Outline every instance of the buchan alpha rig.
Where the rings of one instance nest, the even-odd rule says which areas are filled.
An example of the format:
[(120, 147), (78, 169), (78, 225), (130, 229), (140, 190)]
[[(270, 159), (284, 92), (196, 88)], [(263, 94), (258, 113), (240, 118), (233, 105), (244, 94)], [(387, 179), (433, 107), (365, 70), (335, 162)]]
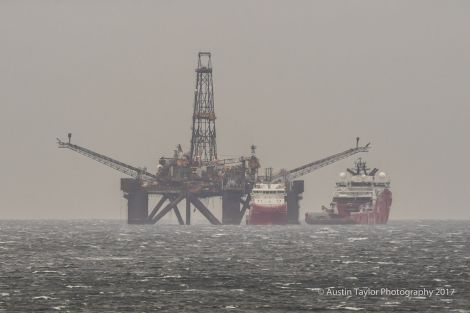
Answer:
[[(198, 55), (192, 124), (191, 144), (189, 153), (185, 153), (179, 144), (172, 157), (160, 157), (155, 175), (145, 168), (135, 167), (71, 143), (71, 133), (68, 134), (68, 142), (57, 139), (59, 148), (66, 148), (84, 155), (131, 177), (121, 179), (121, 188), (128, 203), (128, 224), (154, 224), (173, 209), (180, 225), (191, 224), (191, 209), (197, 209), (212, 224), (240, 224), (246, 211), (250, 206), (250, 193), (255, 182), (267, 179), (257, 174), (261, 164), (255, 154), (255, 146), (251, 145), (251, 155), (230, 159), (218, 159), (217, 154), (213, 85), (211, 53), (201, 51)], [(359, 147), (357, 137), (356, 147), (291, 170), (282, 170), (277, 174), (268, 178), (273, 181), (281, 181), (285, 183), (288, 209), (288, 223), (299, 224), (299, 202), (304, 189), (304, 181), (295, 179), (315, 170), (360, 152), (368, 152), (369, 144)], [(222, 197), (222, 222), (203, 204), (200, 199), (210, 197)], [(154, 208), (149, 208), (149, 195), (160, 195), (160, 199)], [(178, 205), (185, 199), (185, 216), (184, 220)]]

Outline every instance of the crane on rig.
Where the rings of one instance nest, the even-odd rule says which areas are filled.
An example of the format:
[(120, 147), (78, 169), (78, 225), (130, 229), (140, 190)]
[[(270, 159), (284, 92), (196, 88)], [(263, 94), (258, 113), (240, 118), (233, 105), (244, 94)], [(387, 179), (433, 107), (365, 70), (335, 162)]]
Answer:
[[(58, 147), (68, 149), (78, 153), (118, 171), (135, 179), (145, 186), (169, 183), (186, 183), (191, 181), (198, 182), (209, 182), (222, 183), (221, 171), (231, 167), (240, 167), (241, 164), (254, 159), (257, 161), (256, 156), (246, 157), (242, 156), (238, 158), (215, 160), (195, 165), (191, 165), (182, 153), (181, 145), (178, 145), (173, 157), (160, 157), (156, 175), (148, 172), (146, 167), (137, 167), (130, 165), (71, 142), (72, 133), (68, 133), (68, 141), (64, 141), (56, 137)], [(255, 163), (256, 168), (245, 167), (246, 169), (255, 170), (259, 166), (259, 162)]]
[(356, 147), (344, 151), (327, 157), (295, 168), (290, 170), (286, 170), (284, 169), (270, 178), (271, 182), (276, 183), (282, 182), (287, 183), (321, 168), (339, 161), (355, 154), (362, 152), (367, 152), (370, 147), (370, 142), (364, 146), (359, 146), (359, 142), (360, 138), (356, 136)]
[(58, 148), (66, 148), (76, 152), (92, 159), (99, 162), (120, 172), (139, 180), (148, 181), (155, 180), (157, 176), (148, 172), (146, 168), (141, 168), (135, 167), (114, 159), (104, 155), (98, 153), (83, 147), (71, 143), (72, 133), (68, 133), (68, 140), (69, 141), (65, 142), (57, 138)]

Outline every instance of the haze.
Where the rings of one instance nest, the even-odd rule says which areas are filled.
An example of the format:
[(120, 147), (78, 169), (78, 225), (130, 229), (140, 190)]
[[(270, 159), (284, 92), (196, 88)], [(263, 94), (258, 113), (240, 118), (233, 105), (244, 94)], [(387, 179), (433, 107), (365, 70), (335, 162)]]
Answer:
[[(216, 121), (219, 157), (248, 154), (250, 144), (256, 144), (263, 167), (290, 168), (342, 151), (354, 145), (356, 135), (365, 143), (371, 141), (372, 150), (363, 156), (371, 167), (377, 167), (391, 175), (394, 198), (391, 219), (413, 218), (468, 219), (469, 164), (470, 44), (470, 1), (113, 1), (46, 1), (0, 1), (0, 136), (1, 140), (0, 171), (1, 218), (125, 218), (126, 203), (119, 188), (120, 173), (70, 151), (57, 149), (55, 139), (73, 133), (72, 141), (125, 162), (155, 171), (157, 159), (162, 155), (170, 155), (179, 142), (188, 150), (197, 51), (210, 51), (213, 55)], [(306, 188), (301, 213), (329, 204), (338, 174), (353, 163), (353, 157), (305, 176)]]

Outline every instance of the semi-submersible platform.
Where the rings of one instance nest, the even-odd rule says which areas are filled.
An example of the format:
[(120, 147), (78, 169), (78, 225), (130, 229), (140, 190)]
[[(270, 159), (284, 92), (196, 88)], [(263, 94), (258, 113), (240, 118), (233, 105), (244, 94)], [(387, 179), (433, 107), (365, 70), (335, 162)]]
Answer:
[[(213, 83), (211, 56), (210, 52), (200, 52), (198, 55), (192, 121), (192, 133), (189, 151), (185, 153), (179, 144), (171, 157), (161, 157), (158, 161), (156, 173), (152, 173), (143, 168), (133, 166), (72, 143), (70, 132), (67, 141), (57, 139), (59, 148), (66, 148), (81, 154), (112, 168), (128, 176), (121, 179), (121, 188), (127, 201), (128, 215), (128, 224), (155, 224), (171, 211), (175, 213), (179, 223), (190, 225), (192, 211), (197, 209), (211, 224), (240, 224), (246, 212), (250, 208), (251, 194), (254, 185), (258, 182), (282, 183), (285, 187), (285, 194), (287, 206), (287, 224), (298, 224), (300, 203), (304, 189), (304, 181), (297, 179), (311, 172), (360, 152), (368, 152), (369, 144), (359, 147), (359, 138), (357, 138), (355, 147), (344, 151), (290, 170), (282, 170), (273, 175), (257, 175), (261, 164), (255, 153), (256, 146), (251, 145), (251, 155), (228, 159), (218, 159), (217, 154)], [(222, 220), (220, 221), (200, 199), (220, 196), (222, 200)], [(149, 207), (149, 195), (156, 195), (160, 197), (155, 207)], [(178, 206), (183, 200), (185, 204), (185, 217), (184, 219)]]

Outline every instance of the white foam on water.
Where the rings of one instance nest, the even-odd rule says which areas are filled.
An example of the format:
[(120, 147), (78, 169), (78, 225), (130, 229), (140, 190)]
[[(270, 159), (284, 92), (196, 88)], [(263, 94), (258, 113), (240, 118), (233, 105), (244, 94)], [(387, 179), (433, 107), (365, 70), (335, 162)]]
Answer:
[(358, 241), (367, 240), (370, 238), (366, 237), (351, 237), (353, 238), (348, 238), (348, 241), (355, 242), (353, 241)]
[(215, 238), (223, 236), (227, 236), (229, 234), (221, 233), (215, 233), (217, 234), (213, 234), (211, 237)]
[(48, 296), (35, 296), (37, 297), (32, 297), (33, 300), (48, 300), (55, 299), (57, 298), (53, 298)]
[(182, 291), (185, 292), (198, 292), (207, 293), (211, 292), (209, 290), (197, 289), (186, 289)]
[(35, 270), (37, 271), (33, 271), (33, 274), (44, 273), (59, 273), (58, 271), (48, 270), (39, 271)]
[(112, 261), (129, 260), (133, 260), (133, 258), (129, 257), (75, 257), (76, 260), (87, 261)]
[(166, 275), (162, 277), (164, 278), (179, 278), (183, 277), (179, 274), (174, 274), (176, 275)]
[(59, 311), (65, 308), (65, 306), (54, 306), (56, 307), (52, 307), (52, 309), (56, 310), (60, 310)]
[(91, 286), (81, 285), (68, 285), (64, 287), (71, 289), (78, 288), (92, 288)]
[(322, 290), (322, 288), (308, 288), (308, 287), (304, 289), (309, 290), (315, 292), (320, 292), (318, 291)]

